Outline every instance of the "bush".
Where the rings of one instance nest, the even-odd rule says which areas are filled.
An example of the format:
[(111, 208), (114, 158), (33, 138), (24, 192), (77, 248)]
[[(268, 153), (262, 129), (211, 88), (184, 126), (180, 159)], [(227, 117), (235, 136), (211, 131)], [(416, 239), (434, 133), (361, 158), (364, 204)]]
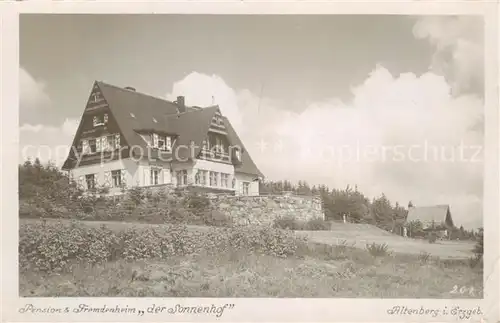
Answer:
[(291, 217), (279, 217), (274, 220), (273, 227), (276, 228), (287, 230), (300, 230), (303, 228), (300, 224), (295, 218)]
[(280, 257), (286, 257), (295, 254), (299, 247), (305, 240), (297, 238), (292, 232), (266, 227), (242, 227), (214, 229), (205, 232), (189, 231), (185, 225), (168, 225), (156, 228), (132, 228), (121, 231), (113, 231), (104, 226), (97, 228), (87, 226), (76, 222), (71, 225), (65, 225), (61, 223), (47, 223), (43, 222), (34, 224), (22, 224), (20, 228), (19, 249), (19, 265), (21, 271), (44, 271), (48, 272), (63, 271), (74, 261), (82, 261), (87, 263), (94, 264), (120, 259), (135, 260), (154, 258), (164, 259), (174, 256), (205, 252), (223, 253), (235, 249), (253, 253), (260, 253)]
[(480, 230), (476, 243), (473, 250), (474, 253), (476, 258), (482, 258), (484, 253), (484, 231), (482, 230)]
[(315, 218), (306, 222), (305, 226), (305, 230), (316, 231), (326, 230), (330, 230), (330, 225), (328, 222), (321, 218)]
[(307, 221), (302, 221), (298, 220), (290, 216), (285, 217), (280, 217), (274, 220), (273, 227), (276, 228), (288, 230), (296, 230), (300, 231), (302, 230), (311, 231), (330, 230), (330, 224), (322, 218), (314, 218)]
[(136, 206), (142, 203), (146, 196), (143, 189), (135, 186), (135, 187), (130, 188), (127, 193), (127, 194), (129, 198)]
[(389, 254), (388, 245), (384, 243), (385, 244), (378, 244), (374, 242), (372, 244), (368, 244), (366, 245), (366, 249), (373, 257), (377, 257), (384, 256)]
[(429, 260), (431, 256), (429, 253), (425, 252), (421, 252), (418, 257), (419, 261), (422, 263), (427, 263)]

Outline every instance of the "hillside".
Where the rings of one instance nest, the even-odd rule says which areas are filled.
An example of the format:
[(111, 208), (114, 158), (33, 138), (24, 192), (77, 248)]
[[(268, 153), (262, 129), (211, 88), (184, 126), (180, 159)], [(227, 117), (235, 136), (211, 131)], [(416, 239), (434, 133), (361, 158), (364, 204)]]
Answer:
[(426, 240), (422, 240), (406, 238), (391, 233), (369, 224), (339, 223), (333, 223), (330, 231), (296, 231), (297, 234), (307, 237), (311, 241), (331, 245), (337, 245), (345, 243), (356, 248), (365, 248), (367, 244), (375, 243), (380, 244), (387, 244), (390, 250), (400, 253), (415, 254), (426, 253), (443, 258), (468, 258), (473, 256), (472, 250), (475, 244), (470, 241), (441, 241), (431, 244)]

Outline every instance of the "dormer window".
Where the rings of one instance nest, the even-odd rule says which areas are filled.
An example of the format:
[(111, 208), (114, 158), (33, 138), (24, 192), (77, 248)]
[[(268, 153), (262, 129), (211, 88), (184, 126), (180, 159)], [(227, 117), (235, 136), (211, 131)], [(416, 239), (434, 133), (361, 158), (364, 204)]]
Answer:
[(94, 102), (95, 103), (99, 101), (99, 93), (93, 93), (91, 97), (92, 102)]
[(130, 116), (133, 118), (135, 118), (135, 115), (132, 113), (130, 113)]
[(93, 125), (94, 127), (101, 126), (105, 124), (107, 124), (108, 120), (108, 115), (106, 114), (102, 115), (97, 115), (93, 117)]
[(241, 162), (241, 150), (239, 149), (235, 149), (235, 156), (238, 162)]
[(172, 147), (172, 138), (169, 136), (162, 136), (155, 133), (152, 136), (152, 144), (153, 148), (156, 148), (160, 150), (167, 151), (171, 151)]

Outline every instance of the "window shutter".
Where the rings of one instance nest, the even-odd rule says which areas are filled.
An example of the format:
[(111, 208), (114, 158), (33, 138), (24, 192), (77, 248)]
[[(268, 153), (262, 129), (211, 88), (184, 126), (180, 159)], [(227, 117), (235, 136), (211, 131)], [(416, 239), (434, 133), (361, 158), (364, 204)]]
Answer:
[(168, 184), (171, 183), (171, 174), (169, 169), (163, 169), (162, 174), (163, 172), (163, 182), (164, 184)]
[(121, 185), (124, 187), (126, 187), (126, 172), (125, 170), (121, 170)]
[(101, 143), (103, 152), (104, 151), (108, 151), (109, 149), (108, 141), (106, 136), (102, 137), (101, 138)]
[(82, 149), (84, 154), (88, 154), (90, 152), (90, 148), (88, 140), (82, 140)]
[(115, 134), (115, 147), (113, 148), (117, 149), (120, 149), (120, 134)]
[(97, 138), (96, 139), (96, 151), (99, 152), (100, 152), (102, 147), (101, 142), (101, 138), (99, 137)]
[(99, 182), (99, 178), (97, 174), (94, 174), (94, 181), (95, 185), (94, 183), (96, 189), (102, 184), (100, 183)]
[(96, 127), (98, 122), (97, 116), (94, 116), (93, 119), (93, 126)]
[(168, 136), (166, 138), (166, 148), (169, 152), (170, 151), (172, 147), (172, 143), (171, 138), (172, 137)]
[(85, 188), (85, 181), (84, 176), (79, 176), (78, 180), (78, 184), (79, 188), (84, 190)]
[(146, 168), (144, 168), (144, 185), (147, 186), (151, 185), (150, 182), (151, 184), (150, 178), (151, 174), (150, 173), (150, 168), (148, 167)]
[(112, 186), (111, 183), (112, 185), (111, 172), (109, 171), (105, 172), (104, 173), (104, 186), (106, 187), (110, 187)]
[(158, 148), (158, 136), (155, 132), (153, 135), (153, 146), (154, 148)]
[(108, 114), (106, 114), (108, 113), (104, 114), (104, 123), (107, 124), (108, 120)]

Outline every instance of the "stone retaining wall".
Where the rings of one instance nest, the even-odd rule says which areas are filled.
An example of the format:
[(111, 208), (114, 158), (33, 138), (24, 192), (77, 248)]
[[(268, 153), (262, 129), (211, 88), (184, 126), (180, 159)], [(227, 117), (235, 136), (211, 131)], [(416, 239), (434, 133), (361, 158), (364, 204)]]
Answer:
[(230, 217), (238, 224), (258, 224), (271, 225), (275, 219), (283, 217), (292, 217), (300, 221), (306, 221), (317, 218), (324, 219), (324, 215), (321, 198), (317, 197), (286, 195), (248, 196), (219, 196), (215, 195), (210, 197), (213, 208)]

